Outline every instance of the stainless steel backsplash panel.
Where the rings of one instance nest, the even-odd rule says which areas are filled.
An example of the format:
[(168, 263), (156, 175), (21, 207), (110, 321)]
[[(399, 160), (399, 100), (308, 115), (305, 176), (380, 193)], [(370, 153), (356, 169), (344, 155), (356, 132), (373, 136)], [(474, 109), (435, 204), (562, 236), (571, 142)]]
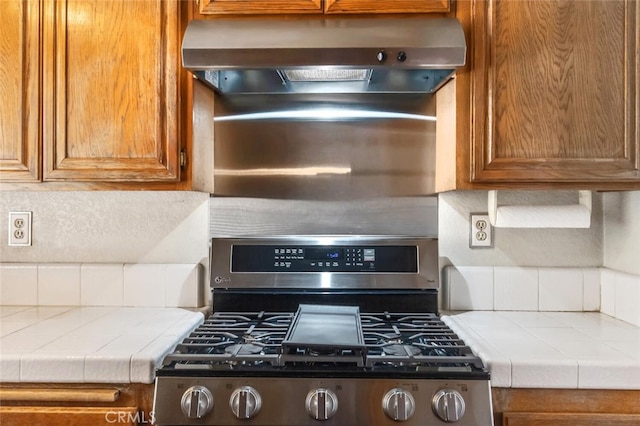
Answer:
[[(433, 99), (430, 95), (401, 97), (390, 95), (308, 96), (302, 97), (253, 96), (231, 98), (216, 97), (214, 128), (214, 195), (224, 196), (308, 200), (344, 200), (428, 195), (435, 193), (435, 122), (424, 118), (436, 116)], [(264, 118), (263, 113), (292, 114), (329, 109), (338, 108), (338, 115), (331, 118), (321, 118), (321, 113), (310, 112), (312, 118)], [(359, 114), (364, 111), (400, 114), (410, 118), (354, 118), (353, 111)]]

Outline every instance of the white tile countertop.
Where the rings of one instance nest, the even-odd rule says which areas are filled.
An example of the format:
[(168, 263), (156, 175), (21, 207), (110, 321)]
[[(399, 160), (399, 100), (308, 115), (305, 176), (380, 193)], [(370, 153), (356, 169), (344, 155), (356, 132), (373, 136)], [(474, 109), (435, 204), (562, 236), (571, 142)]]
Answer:
[(177, 343), (205, 319), (201, 312), (177, 308), (145, 307), (76, 307), (54, 306), (0, 306), (0, 382), (62, 383), (152, 383), (155, 378), (155, 371), (166, 354), (173, 350)]
[(513, 311), (469, 311), (445, 313), (442, 318), (490, 368), (492, 387), (533, 388), (598, 389), (640, 389), (640, 327), (597, 312), (535, 312)]

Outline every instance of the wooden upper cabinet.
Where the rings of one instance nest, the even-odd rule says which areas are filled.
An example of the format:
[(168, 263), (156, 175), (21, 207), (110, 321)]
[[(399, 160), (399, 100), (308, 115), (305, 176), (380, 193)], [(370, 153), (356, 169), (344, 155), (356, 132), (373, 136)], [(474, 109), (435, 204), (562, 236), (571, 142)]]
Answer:
[[(472, 29), (470, 90), (471, 98), (471, 123), (471, 182), (573, 182), (592, 183), (603, 182), (640, 183), (638, 123), (638, 47), (640, 14), (635, 0), (551, 1), (546, 0), (528, 1), (491, 0), (475, 2), (471, 14), (476, 22)], [(458, 4), (461, 11), (471, 6)]]
[(177, 1), (145, 1), (113, 0), (107, 1), (43, 0), (43, 181), (146, 181), (177, 181), (179, 177), (179, 119), (178, 74), (180, 37)]
[(300, 13), (322, 13), (322, 0), (224, 0), (199, 0), (199, 10), (201, 14), (277, 14)]
[(201, 14), (283, 14), (306, 13), (331, 13), (335, 14), (346, 13), (415, 13), (446, 12), (450, 11), (450, 0), (199, 0), (199, 10)]
[(450, 9), (450, 0), (325, 0), (324, 9), (326, 13), (419, 13), (448, 12)]
[(2, 100), (0, 104), (0, 173), (4, 181), (36, 181), (40, 179), (39, 148), (39, 33), (39, 3), (19, 0), (2, 0), (0, 4), (0, 19), (2, 26), (0, 33), (0, 92)]

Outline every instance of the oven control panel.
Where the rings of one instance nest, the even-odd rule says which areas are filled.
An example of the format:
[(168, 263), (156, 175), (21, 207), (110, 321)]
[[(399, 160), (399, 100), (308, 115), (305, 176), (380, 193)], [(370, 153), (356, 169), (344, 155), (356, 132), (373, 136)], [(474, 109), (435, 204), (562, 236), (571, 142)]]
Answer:
[(231, 272), (237, 273), (304, 272), (346, 272), (413, 273), (418, 273), (418, 247), (409, 245), (335, 245), (311, 246), (284, 244), (264, 245), (250, 245), (244, 244), (232, 246), (231, 267)]
[(210, 244), (210, 281), (212, 289), (294, 288), (303, 289), (323, 289), (327, 288), (344, 289), (439, 289), (439, 259), (437, 238), (421, 237), (346, 235), (322, 235), (314, 236), (292, 235), (267, 237), (212, 237)]

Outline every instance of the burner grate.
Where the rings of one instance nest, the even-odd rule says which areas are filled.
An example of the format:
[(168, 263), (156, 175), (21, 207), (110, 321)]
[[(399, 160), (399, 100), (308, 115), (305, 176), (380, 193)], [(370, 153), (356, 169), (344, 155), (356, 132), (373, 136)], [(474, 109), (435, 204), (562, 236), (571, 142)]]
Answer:
[[(396, 371), (428, 370), (433, 371), (484, 369), (483, 363), (471, 350), (437, 315), (430, 313), (419, 314), (386, 312), (358, 314), (351, 310), (341, 308), (327, 315), (314, 307), (308, 308), (297, 318), (295, 313), (270, 313), (263, 311), (252, 313), (215, 313), (181, 342), (172, 353), (165, 357), (163, 365), (177, 369), (207, 370), (270, 369), (302, 368), (356, 370), (365, 372), (392, 369)], [(350, 325), (353, 318), (357, 320), (355, 324), (357, 331), (353, 336), (349, 334), (351, 325), (345, 327), (342, 322), (346, 317)], [(342, 339), (347, 341), (332, 346), (330, 336), (343, 333)], [(315, 328), (299, 328), (293, 327), (305, 321), (312, 321)], [(320, 330), (322, 339), (310, 339), (309, 334)], [(327, 332), (325, 324), (329, 324), (332, 332)]]
[(272, 313), (261, 311), (253, 313), (215, 313), (208, 318), (178, 345), (174, 352), (165, 357), (163, 364), (178, 369), (230, 369), (242, 367), (252, 367), (275, 366), (279, 365), (280, 350), (284, 338), (293, 318), (293, 314), (283, 313)]

